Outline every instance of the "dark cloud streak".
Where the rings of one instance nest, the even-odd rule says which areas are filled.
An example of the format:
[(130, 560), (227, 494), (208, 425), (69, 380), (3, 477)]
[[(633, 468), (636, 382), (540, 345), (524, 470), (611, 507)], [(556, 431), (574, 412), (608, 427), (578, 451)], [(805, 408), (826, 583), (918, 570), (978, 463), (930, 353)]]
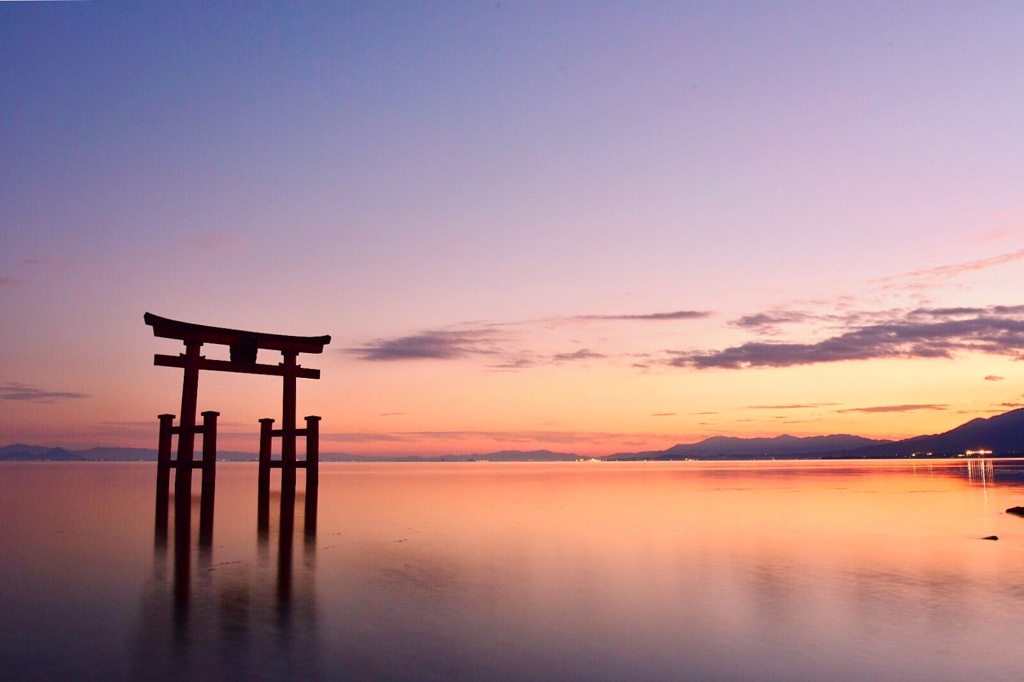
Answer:
[(676, 311), (672, 312), (641, 314), (603, 315), (581, 315), (575, 316), (571, 319), (591, 321), (630, 321), (634, 320), (641, 321), (662, 321), (681, 320), (700, 319), (708, 317), (713, 313), (707, 311)]
[(87, 393), (48, 391), (40, 388), (19, 383), (6, 383), (0, 387), (0, 399), (19, 401), (43, 403), (53, 403), (61, 400), (72, 399), (80, 399), (90, 397)]
[(354, 354), (367, 361), (392, 361), (426, 359), (452, 360), (477, 355), (490, 355), (497, 352), (494, 344), (497, 334), (492, 330), (478, 329), (455, 331), (426, 331), (419, 334), (391, 339), (379, 339), (362, 347), (346, 349), (346, 352)]
[(848, 408), (835, 411), (840, 414), (855, 413), (898, 413), (916, 411), (943, 411), (948, 409), (948, 405), (942, 404), (906, 404), (902, 405), (897, 405), (875, 406), (859, 408)]
[(588, 349), (581, 349), (571, 353), (563, 353), (555, 354), (552, 359), (557, 362), (575, 361), (595, 359), (601, 359), (607, 356), (600, 353), (595, 352)]
[(748, 406), (747, 409), (766, 410), (778, 410), (801, 409), (813, 409), (821, 407), (837, 405), (834, 403), (811, 403), (809, 404), (793, 404), (771, 405), (756, 405)]
[(802, 322), (815, 317), (806, 313), (795, 311), (772, 311), (743, 316), (729, 323), (735, 326), (756, 329), (768, 327), (772, 327), (779, 324), (796, 323)]
[[(983, 309), (937, 309), (926, 312), (930, 320), (920, 321), (914, 316), (898, 320), (868, 324), (814, 343), (781, 343), (751, 342), (717, 351), (674, 351), (667, 364), (679, 367), (735, 369), (761, 367), (783, 367), (854, 360), (897, 358), (952, 358), (957, 352), (976, 352), (1021, 358), (1024, 350), (1024, 321), (1018, 317), (1021, 306), (995, 306)], [(965, 313), (975, 317), (962, 318)]]

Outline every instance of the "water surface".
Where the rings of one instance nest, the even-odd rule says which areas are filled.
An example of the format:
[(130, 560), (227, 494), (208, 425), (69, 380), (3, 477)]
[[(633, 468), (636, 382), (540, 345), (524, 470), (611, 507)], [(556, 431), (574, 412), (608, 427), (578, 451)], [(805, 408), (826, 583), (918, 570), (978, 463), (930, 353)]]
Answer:
[(316, 535), (305, 534), (300, 491), (293, 530), (282, 526), (275, 497), (268, 533), (256, 528), (256, 464), (220, 463), (212, 544), (200, 547), (196, 531), (183, 553), (154, 534), (155, 463), (7, 463), (0, 466), (0, 654), (6, 679), (231, 677), (393, 680), (714, 680), (1021, 679), (1024, 669), (1017, 636), (1024, 625), (1024, 521), (1003, 511), (1024, 502), (1024, 462), (959, 460), (946, 462), (580, 463), (552, 464), (322, 464)]

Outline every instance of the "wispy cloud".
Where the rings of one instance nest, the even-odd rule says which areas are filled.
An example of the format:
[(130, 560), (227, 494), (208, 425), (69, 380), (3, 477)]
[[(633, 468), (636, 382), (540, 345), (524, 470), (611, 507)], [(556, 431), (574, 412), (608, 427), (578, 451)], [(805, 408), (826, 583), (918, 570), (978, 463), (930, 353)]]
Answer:
[(950, 358), (959, 352), (976, 352), (1022, 358), (1024, 351), (1024, 319), (1021, 306), (994, 306), (985, 308), (921, 309), (918, 313), (899, 320), (869, 323), (816, 342), (808, 343), (781, 343), (751, 342), (717, 351), (671, 351), (667, 364), (680, 367), (734, 369), (760, 367), (783, 367), (854, 360), (894, 358)]
[(541, 363), (535, 358), (524, 355), (515, 357), (511, 357), (499, 363), (489, 365), (490, 368), (496, 370), (517, 370), (528, 369), (536, 366)]
[(91, 397), (87, 394), (72, 392), (50, 391), (33, 386), (14, 382), (0, 385), (0, 399), (44, 403), (51, 403), (68, 399), (79, 399)]
[(550, 354), (536, 352), (517, 343), (516, 336), (521, 332), (513, 330), (539, 324), (549, 325), (570, 322), (612, 321), (666, 321), (699, 319), (711, 316), (711, 312), (682, 310), (669, 312), (603, 315), (573, 315), (537, 320), (467, 323), (467, 328), (426, 330), (412, 335), (390, 338), (380, 338), (343, 351), (368, 361), (427, 360), (449, 360), (480, 356), (491, 356), (495, 361), (488, 365), (492, 370), (518, 370), (553, 364), (578, 361), (607, 359), (614, 356), (589, 348), (582, 348), (576, 351)]
[(319, 434), (322, 441), (353, 443), (374, 443), (378, 442), (395, 443), (406, 443), (415, 440), (409, 436), (389, 433), (369, 432), (340, 432), (334, 433)]
[(708, 317), (713, 313), (706, 311), (700, 311), (685, 310), (681, 311), (639, 314), (597, 315), (580, 315), (574, 316), (570, 319), (589, 321), (662, 321), (683, 320), (700, 319)]
[(896, 413), (918, 411), (942, 411), (948, 409), (948, 405), (942, 404), (904, 404), (900, 405), (892, 405), (876, 406), (857, 408), (848, 408), (835, 411), (842, 414), (851, 413)]
[(603, 354), (586, 349), (581, 349), (574, 352), (568, 353), (562, 353), (556, 354), (551, 358), (556, 362), (579, 361), (583, 360), (600, 359), (607, 357)]
[[(469, 430), (453, 430), (447, 431), (371, 432), (358, 432), (321, 434), (321, 439), (334, 442), (369, 443), (377, 442), (388, 443), (461, 442), (469, 441), (478, 442), (490, 442), (502, 445), (516, 445), (545, 443), (563, 445), (602, 445), (622, 439), (623, 434), (604, 432), (541, 430), (503, 431)], [(629, 437), (647, 437), (664, 438), (664, 436), (654, 436), (650, 434), (630, 433)]]
[(777, 336), (783, 333), (782, 327), (786, 325), (802, 325), (806, 327), (829, 328), (836, 329), (901, 318), (907, 315), (906, 309), (867, 311), (854, 309), (843, 296), (831, 300), (819, 301), (806, 301), (801, 304), (828, 308), (832, 311), (827, 313), (813, 312), (800, 308), (774, 307), (765, 311), (744, 315), (727, 323), (732, 326), (747, 330), (762, 336)]
[(829, 406), (835, 406), (837, 403), (810, 403), (808, 404), (792, 404), (770, 405), (756, 405), (748, 406), (747, 409), (766, 410), (780, 410), (803, 409), (811, 409)]
[(907, 317), (923, 317), (940, 318), (971, 315), (980, 315), (991, 314), (1005, 316), (1019, 315), (1024, 314), (1024, 305), (1008, 306), (999, 305), (986, 307), (959, 307), (937, 308), (918, 308), (910, 311)]
[(1024, 248), (1014, 251), (982, 259), (907, 272), (899, 275), (872, 280), (873, 283), (881, 284), (887, 287), (909, 282), (919, 282), (923, 280), (938, 280), (949, 279), (973, 272), (1024, 260)]
[(765, 312), (743, 316), (730, 322), (731, 325), (749, 329), (756, 329), (773, 328), (781, 324), (799, 323), (811, 319), (815, 319), (819, 317), (802, 311), (773, 310)]
[(367, 361), (389, 361), (429, 359), (438, 360), (450, 360), (479, 355), (492, 355), (498, 352), (497, 344), (498, 333), (491, 329), (456, 330), (455, 331), (433, 330), (413, 335), (388, 339), (378, 339), (361, 347), (346, 349), (346, 352), (354, 354)]
[(655, 417), (667, 417), (676, 416), (676, 412), (660, 412), (658, 413), (654, 413), (650, 416)]
[(988, 375), (984, 377), (984, 381), (997, 382), (1005, 380), (1005, 377), (996, 375)]
[(974, 236), (977, 241), (994, 241), (1013, 236), (1021, 231), (1024, 226), (1024, 220), (1017, 219), (1017, 212), (1010, 210), (999, 212), (995, 217), (997, 226), (985, 230)]
[(4, 277), (0, 276), (0, 287), (13, 286), (23, 284), (25, 280), (18, 278)]

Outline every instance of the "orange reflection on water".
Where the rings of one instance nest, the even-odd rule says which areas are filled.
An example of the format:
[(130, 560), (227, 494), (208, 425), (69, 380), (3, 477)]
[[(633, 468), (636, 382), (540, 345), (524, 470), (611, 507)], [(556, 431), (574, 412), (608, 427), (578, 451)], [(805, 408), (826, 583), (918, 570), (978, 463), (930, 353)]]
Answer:
[(29, 671), (57, 641), (64, 655), (48, 671), (69, 678), (82, 671), (130, 678), (135, 673), (217, 678), (242, 673), (352, 679), (965, 679), (1017, 679), (1023, 671), (1015, 635), (1024, 625), (1024, 521), (1003, 510), (1024, 503), (1024, 466), (1016, 462), (866, 462), (459, 464), (322, 464), (316, 537), (303, 535), (300, 504), (290, 539), (273, 503), (268, 533), (257, 529), (256, 465), (225, 463), (219, 472), (213, 542), (193, 548), (187, 611), (176, 610), (169, 552), (153, 549), (153, 466), (67, 464), (6, 466), (0, 479), (1, 578), (19, 589), (0, 592), (0, 606), (12, 626), (0, 643), (5, 662)]
[[(1021, 576), (1024, 524), (1002, 513), (1015, 496), (969, 477), (967, 464), (865, 463), (683, 464), (630, 463), (393, 465), (337, 465), (326, 470), (326, 489), (344, 489), (338, 503), (322, 506), (321, 528), (337, 537), (319, 559), (319, 585), (348, 599), (345, 611), (371, 619), (379, 610), (392, 615), (396, 626), (412, 623), (432, 634), (420, 643), (458, 657), (456, 642), (488, 646), (488, 659), (513, 664), (506, 652), (487, 638), (528, 648), (548, 669), (575, 674), (560, 652), (571, 651), (585, 675), (629, 674), (644, 651), (650, 676), (662, 676), (675, 658), (664, 653), (685, 648), (687, 665), (694, 674), (720, 674), (724, 656), (735, 674), (756, 676), (778, 664), (777, 675), (812, 674), (825, 646), (829, 657), (862, 669), (865, 649), (909, 662), (915, 651), (901, 649), (908, 619), (928, 621), (918, 635), (926, 639), (972, 626), (965, 638), (991, 651), (1000, 641), (983, 636), (1006, 619), (992, 618), (987, 598), (1020, 597), (1006, 586), (1007, 574)], [(750, 653), (799, 642), (800, 656)], [(917, 658), (935, 657), (957, 670), (957, 661), (930, 646)], [(995, 534), (1002, 538), (998, 544), (980, 539)]]

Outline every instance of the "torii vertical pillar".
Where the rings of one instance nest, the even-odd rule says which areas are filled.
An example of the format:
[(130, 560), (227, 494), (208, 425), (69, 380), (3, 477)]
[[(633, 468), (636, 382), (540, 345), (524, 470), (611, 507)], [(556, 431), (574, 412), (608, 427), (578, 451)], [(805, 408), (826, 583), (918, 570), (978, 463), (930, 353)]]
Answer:
[(282, 461), (282, 487), (294, 489), (296, 478), (296, 387), (297, 352), (283, 352), (282, 370), (283, 374), (282, 427), (281, 457)]
[(317, 416), (306, 416), (306, 481), (304, 523), (304, 531), (307, 537), (315, 536), (316, 531), (317, 507), (318, 503), (319, 459), (319, 423), (321, 418)]
[(183, 384), (181, 402), (181, 410), (179, 414), (179, 430), (175, 482), (175, 520), (176, 524), (189, 522), (188, 518), (183, 518), (191, 509), (181, 501), (191, 499), (192, 466), (194, 455), (196, 416), (198, 390), (200, 351), (202, 343), (195, 341), (185, 341), (186, 351), (183, 360)]

